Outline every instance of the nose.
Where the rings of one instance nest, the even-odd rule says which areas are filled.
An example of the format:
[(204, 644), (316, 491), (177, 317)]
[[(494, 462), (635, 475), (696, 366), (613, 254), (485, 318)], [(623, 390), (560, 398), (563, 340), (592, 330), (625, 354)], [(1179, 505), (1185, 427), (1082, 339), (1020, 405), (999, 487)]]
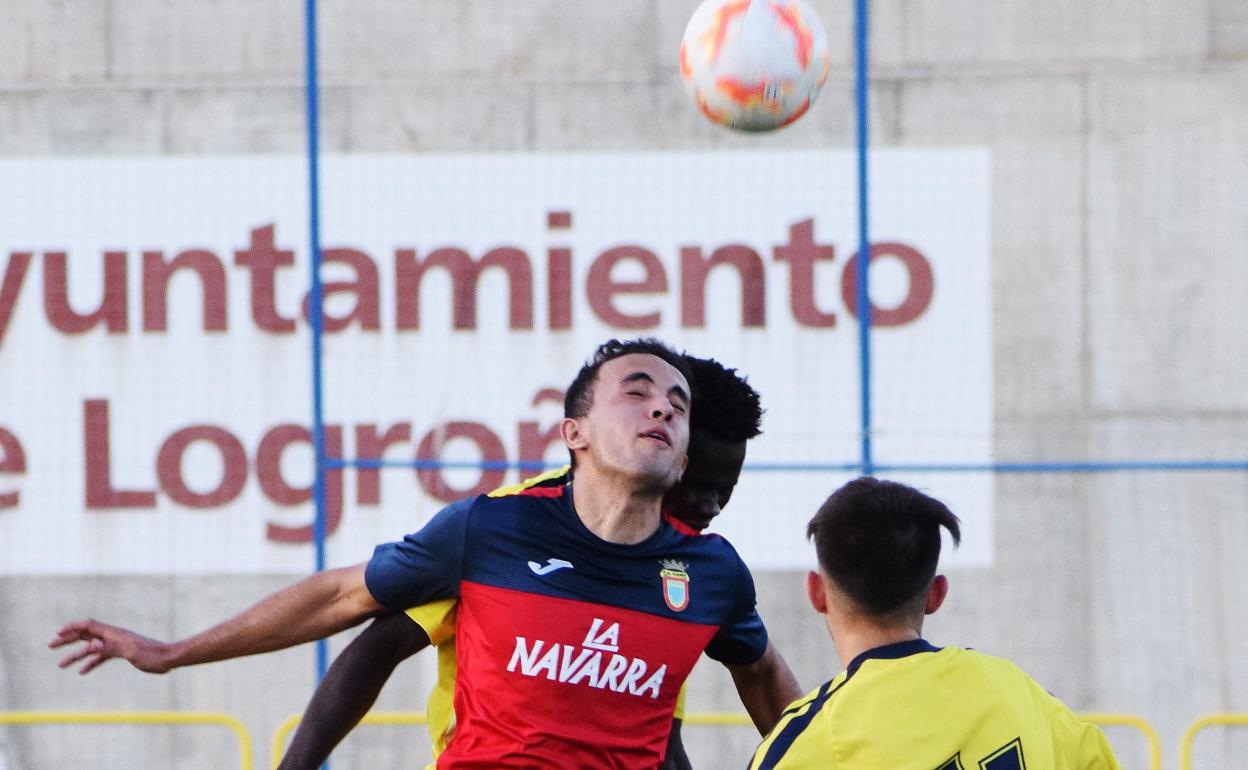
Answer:
[(652, 410), (652, 418), (661, 419), (666, 421), (671, 419), (674, 414), (674, 407), (666, 399), (662, 399), (656, 402)]

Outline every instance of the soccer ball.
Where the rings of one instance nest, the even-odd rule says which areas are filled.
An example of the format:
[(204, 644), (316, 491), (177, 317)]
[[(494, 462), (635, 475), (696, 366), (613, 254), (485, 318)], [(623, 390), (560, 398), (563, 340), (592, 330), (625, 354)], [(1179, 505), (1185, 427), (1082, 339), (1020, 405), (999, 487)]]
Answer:
[(758, 132), (774, 130), (794, 122), (809, 109), (828, 74), (830, 63), (827, 37), (822, 24), (806, 0), (705, 0), (694, 12), (684, 32), (680, 48), (680, 69), (687, 88), (702, 112), (713, 121), (737, 130)]

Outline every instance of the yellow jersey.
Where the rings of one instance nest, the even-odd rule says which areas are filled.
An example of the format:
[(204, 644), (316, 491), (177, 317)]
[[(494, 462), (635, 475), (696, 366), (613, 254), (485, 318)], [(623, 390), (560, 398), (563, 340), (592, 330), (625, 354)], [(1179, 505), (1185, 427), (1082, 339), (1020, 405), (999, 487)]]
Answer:
[(749, 770), (798, 770), (804, 768), (864, 770), (1122, 770), (1100, 729), (1083, 721), (1012, 662), (967, 649), (934, 647), (922, 639), (882, 646), (863, 653), (833, 679), (790, 705), (754, 754)]

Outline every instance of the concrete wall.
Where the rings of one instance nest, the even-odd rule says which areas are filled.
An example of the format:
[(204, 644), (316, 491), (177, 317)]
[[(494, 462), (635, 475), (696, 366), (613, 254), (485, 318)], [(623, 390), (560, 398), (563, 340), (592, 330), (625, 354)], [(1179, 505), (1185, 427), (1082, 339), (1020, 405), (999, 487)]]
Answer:
[[(1090, 3), (1025, 0), (880, 0), (873, 4), (872, 140), (879, 146), (986, 146), (992, 150), (996, 458), (1001, 461), (1248, 457), (1248, 259), (1248, 6), (1241, 0), (1118, 0)], [(1248, 708), (1248, 480), (1243, 473), (1149, 473), (1003, 476), (997, 480), (995, 568), (955, 572), (951, 602), (932, 620), (929, 637), (1015, 658), (1076, 709), (1139, 713), (1160, 729), (1167, 767), (1176, 767), (1181, 730), (1201, 713)], [(742, 147), (852, 147), (852, 4), (815, 0), (835, 46), (834, 73), (813, 113), (779, 135), (758, 140), (717, 130), (692, 110), (678, 83), (673, 54), (694, 0), (357, 0), (321, 3), (322, 143), (326, 152), (538, 151)], [(116, 154), (296, 153), (304, 150), (301, 3), (254, 0), (7, 0), (0, 12), (0, 154), (8, 157)], [(203, 709), (236, 713), (264, 744), (281, 718), (300, 708), (311, 687), (312, 653), (304, 649), (149, 678), (113, 663), (85, 681), (58, 671), (43, 644), (61, 621), (88, 613), (166, 637), (194, 632), (292, 579), (274, 578), (7, 578), (0, 585), (0, 708)], [(0, 732), (0, 768), (228, 767), (234, 758), (222, 733), (210, 730), (42, 729)], [(801, 598), (801, 574), (759, 574), (762, 611), (805, 687), (826, 679), (836, 669), (830, 643)], [(345, 747), (338, 766), (414, 767), (425, 748), (420, 731), (374, 728)], [(700, 767), (740, 766), (757, 739), (749, 731), (689, 730), (691, 750)], [(693, 710), (736, 709), (729, 679), (707, 662), (694, 673)], [(1197, 766), (1228, 769), (1248, 764), (1248, 740), (1227, 733), (1203, 737)], [(382, 698), (384, 708), (418, 709), (431, 667), (412, 665)], [(1128, 766), (1145, 767), (1142, 738), (1112, 730)]]

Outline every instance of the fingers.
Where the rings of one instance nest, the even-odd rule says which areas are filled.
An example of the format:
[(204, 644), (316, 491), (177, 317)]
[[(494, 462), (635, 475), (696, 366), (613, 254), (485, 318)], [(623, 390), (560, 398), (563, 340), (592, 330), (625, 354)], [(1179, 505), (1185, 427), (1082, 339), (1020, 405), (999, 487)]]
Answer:
[(85, 659), (90, 659), (87, 664), (79, 673), (85, 673), (94, 668), (112, 656), (106, 649), (104, 642), (99, 639), (93, 639), (73, 651), (61, 660), (58, 665), (61, 669), (68, 668)]
[(79, 675), (84, 675), (88, 673), (111, 658), (111, 656), (100, 653), (93, 655), (91, 659), (78, 670)]
[(50, 648), (58, 648), (78, 642), (85, 642), (60, 660), (58, 664), (59, 668), (66, 669), (81, 663), (78, 674), (87, 674), (108, 660), (115, 656), (104, 639), (104, 634), (110, 627), (92, 620), (86, 620), (70, 623), (60, 629), (52, 640), (47, 643)]
[(57, 648), (73, 642), (98, 636), (92, 629), (96, 622), (89, 620), (69, 623), (59, 629), (54, 637), (47, 645), (51, 648)]

